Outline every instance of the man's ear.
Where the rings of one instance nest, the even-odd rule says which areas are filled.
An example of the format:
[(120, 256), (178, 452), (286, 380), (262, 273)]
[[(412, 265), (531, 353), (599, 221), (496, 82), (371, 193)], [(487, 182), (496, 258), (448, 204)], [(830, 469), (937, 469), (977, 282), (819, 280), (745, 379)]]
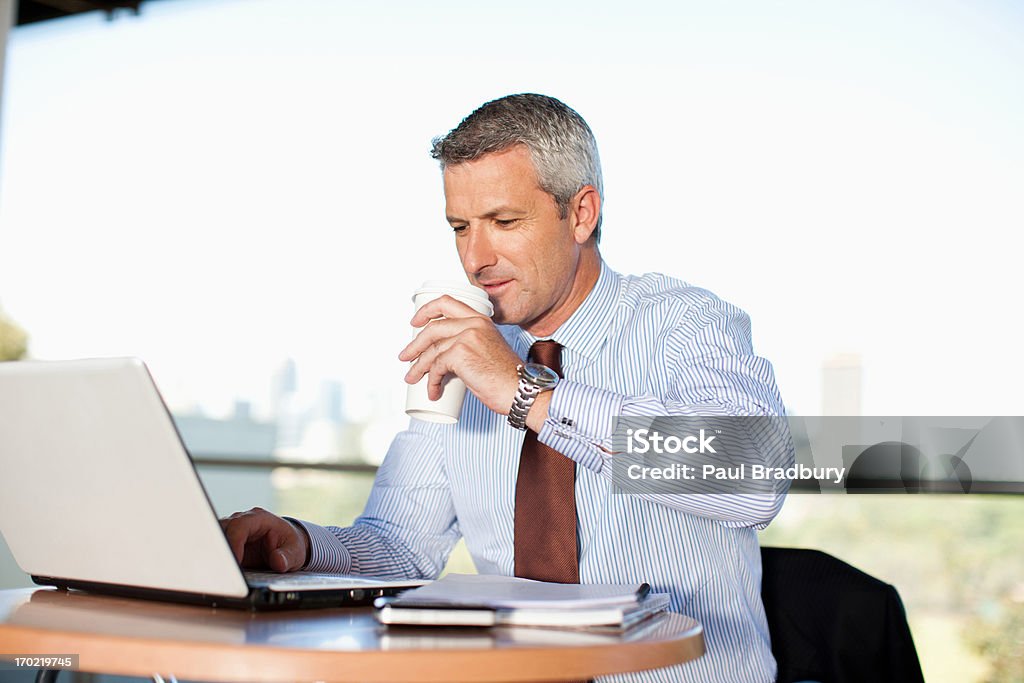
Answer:
[(590, 185), (586, 185), (571, 199), (569, 216), (574, 238), (577, 243), (582, 245), (588, 241), (596, 228), (601, 209), (601, 199), (596, 189)]

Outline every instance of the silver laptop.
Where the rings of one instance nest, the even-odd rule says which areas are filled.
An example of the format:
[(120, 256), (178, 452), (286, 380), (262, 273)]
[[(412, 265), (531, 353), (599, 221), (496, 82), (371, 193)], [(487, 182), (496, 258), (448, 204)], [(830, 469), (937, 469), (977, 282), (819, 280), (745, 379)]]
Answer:
[(190, 457), (145, 365), (136, 358), (69, 361), (0, 363), (0, 529), (19, 566), (38, 584), (136, 597), (254, 609), (286, 609), (364, 604), (426, 582), (304, 573), (242, 572), (235, 560)]

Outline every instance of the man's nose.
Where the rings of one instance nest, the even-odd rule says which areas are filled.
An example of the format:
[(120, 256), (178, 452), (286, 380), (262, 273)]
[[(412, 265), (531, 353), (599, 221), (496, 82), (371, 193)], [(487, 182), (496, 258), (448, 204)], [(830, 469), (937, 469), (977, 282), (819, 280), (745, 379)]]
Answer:
[(468, 232), (461, 255), (462, 264), (466, 273), (478, 273), (487, 267), (494, 265), (496, 261), (496, 254), (491, 240), (485, 229), (479, 228), (471, 229)]

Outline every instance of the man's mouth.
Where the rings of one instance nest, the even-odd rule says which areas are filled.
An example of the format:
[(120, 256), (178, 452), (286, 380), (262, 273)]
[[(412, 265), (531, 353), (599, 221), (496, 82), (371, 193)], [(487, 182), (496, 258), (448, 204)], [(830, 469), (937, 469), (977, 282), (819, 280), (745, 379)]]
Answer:
[(501, 294), (514, 281), (510, 279), (505, 280), (478, 281), (478, 284), (487, 292), (489, 296), (493, 296)]

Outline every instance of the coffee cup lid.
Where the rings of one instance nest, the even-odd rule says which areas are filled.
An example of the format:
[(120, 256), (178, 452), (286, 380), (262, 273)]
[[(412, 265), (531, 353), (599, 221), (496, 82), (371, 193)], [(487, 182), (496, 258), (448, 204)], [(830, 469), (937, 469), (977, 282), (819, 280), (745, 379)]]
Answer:
[(493, 313), (493, 307), (485, 290), (465, 282), (438, 280), (427, 280), (413, 293), (413, 300), (422, 294), (435, 294), (439, 296), (447, 294), (460, 298), (475, 301), (488, 309), (489, 315)]

